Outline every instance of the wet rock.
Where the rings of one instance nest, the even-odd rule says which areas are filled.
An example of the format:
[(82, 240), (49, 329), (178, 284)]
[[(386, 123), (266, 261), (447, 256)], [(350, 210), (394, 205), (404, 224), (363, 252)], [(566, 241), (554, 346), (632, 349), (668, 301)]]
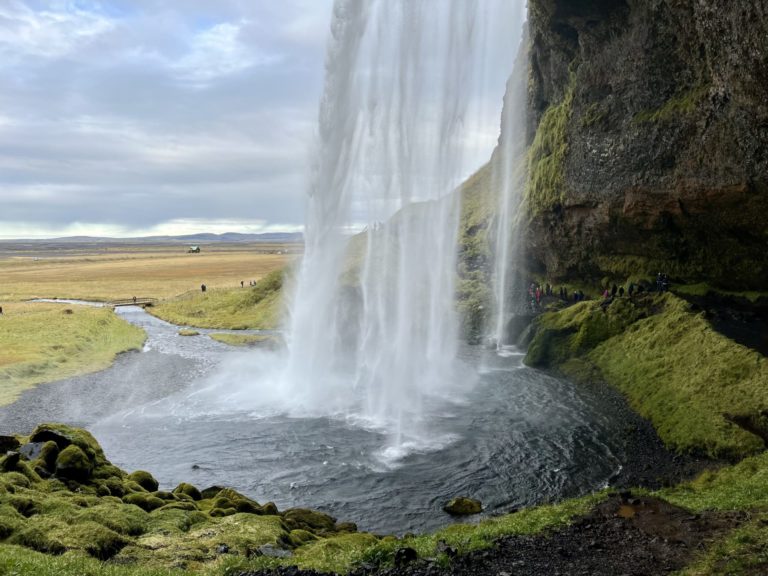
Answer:
[(440, 540), (437, 545), (435, 550), (438, 555), (444, 555), (450, 558), (455, 558), (458, 554), (457, 549), (450, 546), (443, 540)]
[(456, 516), (465, 516), (477, 514), (482, 512), (482, 503), (478, 500), (466, 497), (458, 497), (450, 500), (442, 509), (449, 514)]
[(15, 437), (11, 436), (0, 435), (0, 455), (10, 451), (15, 451), (20, 447), (20, 443)]
[(5, 457), (0, 461), (0, 471), (7, 472), (14, 471), (19, 463), (21, 456), (19, 452), (12, 451), (7, 453)]
[(42, 449), (45, 444), (44, 442), (31, 442), (24, 445), (19, 448), (18, 452), (28, 460), (33, 460), (37, 459), (42, 451)]
[(224, 544), (220, 545), (216, 548), (216, 553), (220, 555), (227, 554), (229, 553), (229, 549), (228, 545)]
[(396, 568), (401, 568), (416, 561), (418, 558), (418, 553), (412, 548), (407, 547), (405, 548), (401, 548), (396, 551), (394, 557), (394, 564)]

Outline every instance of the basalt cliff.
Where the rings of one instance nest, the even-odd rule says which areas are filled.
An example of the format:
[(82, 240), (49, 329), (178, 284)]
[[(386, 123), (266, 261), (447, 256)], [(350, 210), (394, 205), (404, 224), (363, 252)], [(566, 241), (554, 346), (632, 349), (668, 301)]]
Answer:
[(702, 283), (728, 290), (766, 290), (768, 280), (768, 2), (700, 0), (531, 0), (527, 66), (527, 180), (524, 194), (528, 218), (523, 235), (528, 271), (552, 281), (648, 278), (663, 270), (680, 283)]

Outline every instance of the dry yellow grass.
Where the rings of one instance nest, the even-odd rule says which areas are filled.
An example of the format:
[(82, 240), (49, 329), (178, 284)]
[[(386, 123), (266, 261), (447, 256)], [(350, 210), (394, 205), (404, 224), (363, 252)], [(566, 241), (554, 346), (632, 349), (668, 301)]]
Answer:
[(203, 283), (210, 288), (239, 287), (241, 281), (248, 283), (284, 266), (295, 257), (283, 254), (268, 254), (257, 252), (255, 248), (246, 246), (238, 249), (222, 250), (207, 250), (200, 254), (187, 254), (184, 247), (147, 248), (121, 252), (82, 254), (45, 258), (0, 258), (0, 303), (35, 298), (69, 298), (101, 301), (137, 297), (169, 298), (192, 290), (197, 291)]
[(54, 381), (104, 369), (110, 365), (118, 353), (142, 347), (145, 337), (144, 332), (119, 318), (111, 310), (78, 306), (69, 307), (55, 304), (14, 303), (4, 306), (4, 312), (0, 319), (0, 406), (14, 401), (22, 391), (41, 383)]

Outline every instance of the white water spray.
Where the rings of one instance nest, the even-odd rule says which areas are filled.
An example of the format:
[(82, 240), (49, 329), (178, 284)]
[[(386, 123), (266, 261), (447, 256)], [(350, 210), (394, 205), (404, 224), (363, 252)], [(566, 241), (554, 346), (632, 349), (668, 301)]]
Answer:
[[(521, 286), (515, 286), (519, 281), (517, 270), (521, 256), (520, 222), (525, 173), (526, 119), (526, 105), (528, 74), (527, 46), (521, 45), (513, 75), (508, 82), (503, 111), (501, 136), (492, 160), (494, 184), (500, 192), (495, 232), (493, 278), (494, 299), (496, 306), (492, 337), (500, 350), (511, 343), (507, 341), (508, 325), (524, 301)], [(524, 27), (522, 20), (518, 26)]]
[[(487, 18), (499, 17), (498, 0), (336, 0), (324, 97), (321, 105), (318, 153), (308, 205), (305, 254), (291, 311), (288, 366), (281, 380), (282, 394), (309, 412), (346, 414), (390, 431), (392, 444), (399, 446), (423, 439), (422, 421), (431, 397), (456, 395), (458, 389), (471, 387), (473, 379), (456, 359), (457, 333), (455, 289), (459, 195), (452, 193), (470, 168), (463, 163), (468, 106), (484, 64), (479, 31), (489, 29)], [(349, 231), (363, 223), (366, 232), (352, 238)]]

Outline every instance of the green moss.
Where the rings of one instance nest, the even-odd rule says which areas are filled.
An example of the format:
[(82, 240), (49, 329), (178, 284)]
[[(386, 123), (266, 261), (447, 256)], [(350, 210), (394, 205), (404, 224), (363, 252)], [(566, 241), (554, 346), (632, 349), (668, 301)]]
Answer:
[(157, 509), (165, 505), (165, 501), (164, 501), (149, 494), (141, 493), (131, 493), (123, 497), (123, 502), (137, 506), (143, 510), (150, 511)]
[(149, 472), (138, 470), (128, 475), (128, 480), (135, 482), (145, 490), (149, 492), (154, 492), (158, 490), (159, 485), (158, 481)]
[(732, 422), (748, 422), (753, 426), (760, 426), (759, 414), (768, 409), (768, 364), (763, 356), (735, 343), (715, 332), (702, 315), (692, 312), (688, 304), (671, 294), (616, 300), (604, 313), (598, 303), (586, 302), (555, 313), (545, 314), (537, 322), (535, 336), (526, 358), (529, 365), (560, 368), (578, 378), (600, 376), (625, 394), (633, 408), (652, 422), (660, 436), (668, 446), (683, 452), (703, 453), (713, 457), (734, 459), (752, 454), (764, 448), (763, 440)]
[(83, 482), (87, 481), (91, 474), (93, 466), (92, 462), (81, 448), (73, 444), (67, 447), (60, 452), (56, 460), (56, 473), (58, 476), (68, 478), (76, 481)]
[(544, 314), (536, 320), (534, 338), (530, 346), (525, 359), (527, 365), (539, 367), (556, 367), (572, 358), (592, 350), (599, 344), (612, 337), (620, 334), (630, 325), (646, 314), (646, 310), (636, 305), (628, 299), (617, 299), (610, 306), (602, 307), (600, 302), (592, 301), (583, 302), (558, 311)]
[(599, 124), (606, 118), (607, 114), (606, 112), (600, 109), (600, 104), (596, 102), (590, 105), (581, 115), (580, 120), (581, 127), (587, 129)]
[(143, 534), (147, 529), (150, 517), (147, 512), (136, 507), (123, 505), (118, 501), (106, 501), (102, 497), (98, 505), (83, 510), (74, 515), (73, 522), (95, 522), (119, 534), (127, 536), (137, 536)]
[(542, 116), (533, 142), (529, 150), (528, 165), (528, 181), (526, 187), (526, 197), (527, 211), (532, 216), (551, 209), (565, 202), (565, 162), (568, 151), (567, 129), (570, 122), (573, 108), (574, 84), (573, 79), (562, 102), (550, 106)]
[(625, 393), (636, 410), (651, 421), (666, 444), (681, 451), (705, 453), (711, 457), (739, 458), (765, 448), (759, 438), (730, 422), (724, 415), (734, 415), (745, 418), (768, 409), (768, 364), (763, 356), (740, 345), (715, 332), (701, 314), (693, 313), (685, 302), (669, 294), (657, 300), (660, 312), (638, 322), (625, 332), (602, 344), (589, 354), (589, 360), (598, 367), (607, 380)]
[(58, 446), (59, 450), (63, 450), (72, 444), (81, 449), (92, 463), (94, 470), (94, 474), (106, 466), (111, 466), (104, 454), (102, 449), (94, 437), (86, 430), (55, 423), (48, 423), (37, 426), (30, 437), (30, 442), (43, 442), (52, 441)]
[(294, 508), (284, 512), (282, 516), (285, 523), (290, 530), (301, 529), (316, 533), (331, 533), (335, 531), (336, 522), (334, 518), (326, 514), (316, 511), (306, 509)]
[[(189, 569), (199, 569), (204, 565), (219, 559), (217, 548), (223, 544), (227, 545), (232, 553), (245, 557), (251, 555), (261, 546), (265, 544), (277, 545), (280, 540), (287, 535), (278, 517), (237, 514), (218, 519), (210, 519), (197, 525), (192, 524), (187, 532), (172, 531), (168, 532), (155, 529), (137, 540), (136, 544), (126, 547), (114, 560), (119, 561), (132, 561), (147, 565), (157, 565), (172, 566), (182, 564)], [(200, 513), (185, 513), (190, 518), (206, 516)], [(155, 512), (153, 516), (159, 514), (167, 515), (177, 511)]]
[(183, 494), (188, 496), (192, 498), (193, 500), (198, 501), (202, 499), (200, 491), (194, 486), (190, 484), (186, 483), (180, 483), (173, 491), (174, 494)]
[(699, 86), (684, 90), (676, 94), (655, 110), (648, 110), (637, 113), (633, 120), (636, 123), (654, 123), (671, 120), (690, 114), (695, 111), (698, 106), (707, 96), (709, 92), (709, 85)]

